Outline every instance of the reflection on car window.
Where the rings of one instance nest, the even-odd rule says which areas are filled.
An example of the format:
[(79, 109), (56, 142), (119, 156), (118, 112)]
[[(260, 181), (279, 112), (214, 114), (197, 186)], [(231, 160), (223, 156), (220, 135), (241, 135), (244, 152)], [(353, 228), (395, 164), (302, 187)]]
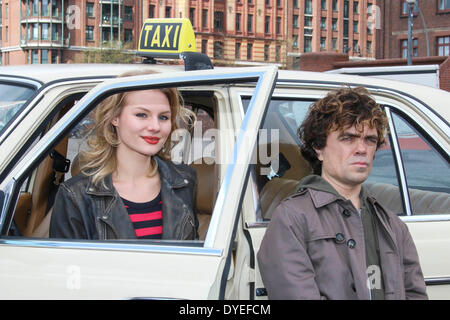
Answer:
[(413, 214), (442, 213), (450, 213), (450, 165), (430, 143), (412, 126), (403, 118), (393, 112), (393, 119), (401, 152), (409, 193)]
[(382, 205), (398, 215), (407, 213), (404, 209), (401, 195), (398, 181), (398, 177), (395, 164), (393, 152), (389, 139), (386, 139), (385, 144), (379, 148), (375, 155), (375, 157), (371, 173), (364, 185), (368, 192), (379, 201)]
[(33, 89), (15, 84), (0, 83), (0, 133), (8, 123), (20, 109), (23, 104), (29, 99), (34, 92), (34, 89)]

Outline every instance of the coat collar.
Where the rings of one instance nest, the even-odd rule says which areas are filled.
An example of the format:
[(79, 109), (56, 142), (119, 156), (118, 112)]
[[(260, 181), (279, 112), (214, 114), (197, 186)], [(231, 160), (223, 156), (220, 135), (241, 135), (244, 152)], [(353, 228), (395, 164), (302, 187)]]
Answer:
[[(175, 165), (169, 160), (164, 160), (158, 156), (154, 156), (154, 158), (157, 163), (158, 167), (158, 171), (160, 175), (161, 181), (171, 188), (178, 188), (182, 187), (187, 186), (189, 182)], [(113, 185), (112, 178), (112, 174), (110, 174), (105, 177), (103, 181), (97, 184), (94, 184), (91, 176), (87, 185), (86, 193), (94, 195), (103, 196), (115, 196), (115, 189)]]

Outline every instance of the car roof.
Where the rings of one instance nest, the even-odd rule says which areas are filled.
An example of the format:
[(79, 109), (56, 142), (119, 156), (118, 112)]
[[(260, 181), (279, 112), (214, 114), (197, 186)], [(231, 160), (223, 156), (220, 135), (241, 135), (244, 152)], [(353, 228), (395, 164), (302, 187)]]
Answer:
[(6, 76), (19, 77), (31, 79), (38, 81), (44, 84), (52, 81), (73, 78), (102, 77), (113, 77), (128, 71), (136, 71), (145, 69), (149, 69), (161, 72), (174, 71), (184, 71), (184, 65), (150, 64), (33, 64), (31, 65), (26, 65), (6, 66), (0, 67), (0, 76)]
[(388, 90), (398, 92), (406, 95), (413, 99), (418, 100), (427, 105), (429, 109), (433, 110), (448, 123), (450, 116), (450, 108), (448, 108), (448, 101), (450, 101), (450, 92), (423, 85), (408, 82), (371, 77), (354, 75), (335, 74), (316, 72), (284, 70), (279, 70), (278, 82), (288, 81), (303, 81), (312, 83), (317, 82), (326, 82), (332, 84), (339, 84), (343, 86), (348, 85), (360, 85), (369, 89), (369, 91), (375, 92), (378, 90)]
[[(288, 81), (317, 82), (326, 82), (331, 84), (352, 85), (361, 85), (373, 90), (380, 89), (386, 89), (400, 92), (406, 94), (419, 100), (427, 105), (448, 122), (450, 118), (450, 109), (447, 105), (450, 100), (450, 93), (446, 91), (426, 86), (405, 82), (364, 76), (289, 70), (279, 70), (278, 82)], [(30, 64), (32, 65), (0, 66), (0, 76), (6, 76), (26, 78), (35, 80), (43, 84), (53, 81), (74, 78), (105, 77), (114, 77), (125, 72), (147, 69), (159, 72), (169, 72), (184, 71), (184, 65), (152, 64)], [(228, 69), (226, 66), (218, 69)]]

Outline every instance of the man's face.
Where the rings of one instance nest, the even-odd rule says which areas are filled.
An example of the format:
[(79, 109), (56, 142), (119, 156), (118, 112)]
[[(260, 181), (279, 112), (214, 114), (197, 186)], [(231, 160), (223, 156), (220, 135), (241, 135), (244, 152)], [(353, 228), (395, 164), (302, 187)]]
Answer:
[(332, 184), (337, 184), (343, 187), (353, 187), (362, 184), (368, 177), (371, 171), (374, 157), (377, 147), (378, 136), (375, 128), (370, 128), (365, 124), (360, 132), (355, 126), (349, 127), (342, 131), (331, 131), (327, 137), (325, 148), (316, 151), (319, 160), (322, 161), (322, 177)]

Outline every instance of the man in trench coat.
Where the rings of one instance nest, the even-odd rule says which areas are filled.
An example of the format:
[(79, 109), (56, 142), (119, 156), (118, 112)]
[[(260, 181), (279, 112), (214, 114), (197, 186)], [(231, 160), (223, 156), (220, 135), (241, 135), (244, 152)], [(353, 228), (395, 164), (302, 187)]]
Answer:
[(301, 152), (312, 168), (314, 174), (301, 179), (296, 193), (283, 201), (274, 212), (258, 253), (258, 261), (262, 277), (270, 299), (427, 299), (424, 280), (414, 242), (405, 224), (367, 193), (362, 184), (369, 176), (376, 150), (384, 143), (388, 125), (386, 115), (364, 88), (343, 88), (317, 101), (311, 106), (307, 117), (299, 129), (298, 134), (302, 143)]

